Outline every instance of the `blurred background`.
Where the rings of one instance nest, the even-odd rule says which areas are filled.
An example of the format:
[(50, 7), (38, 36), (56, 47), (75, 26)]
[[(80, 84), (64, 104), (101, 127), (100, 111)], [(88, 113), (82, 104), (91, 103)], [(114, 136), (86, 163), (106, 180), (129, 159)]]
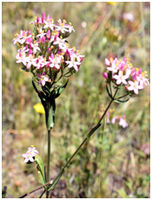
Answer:
[[(74, 2), (70, 3), (60, 2), (56, 3), (26, 2), (3, 2), (2, 5), (2, 186), (7, 186), (7, 193), (6, 197), (19, 197), (41, 185), (38, 176), (35, 164), (27, 165), (23, 161), (22, 153), (26, 152), (28, 147), (33, 144), (37, 149), (40, 155), (46, 163), (47, 143), (47, 133), (45, 125), (45, 116), (35, 111), (33, 107), (36, 103), (41, 103), (33, 88), (31, 81), (31, 75), (20, 69), (20, 64), (16, 63), (17, 48), (13, 44), (14, 34), (24, 30), (30, 29), (32, 32), (33, 26), (28, 23), (33, 21), (35, 16), (41, 17), (42, 12), (53, 17), (55, 22), (59, 19), (66, 19), (67, 22), (71, 22), (75, 30), (68, 39), (70, 47), (76, 46), (85, 57), (79, 70), (76, 74), (72, 76), (66, 89), (57, 100), (56, 118), (55, 125), (52, 132), (51, 153), (50, 179), (54, 179), (59, 172), (61, 168), (83, 140), (90, 129), (97, 123), (100, 116), (110, 100), (105, 89), (105, 81), (103, 77), (103, 73), (106, 68), (104, 61), (106, 57), (108, 58), (117, 56), (118, 58), (129, 57), (134, 67), (140, 68), (147, 71), (150, 78), (150, 2), (131, 3), (99, 2), (94, 3), (90, 2), (78, 3)], [(149, 85), (137, 96), (132, 97), (127, 103), (121, 104), (113, 103), (109, 111), (111, 117), (125, 115), (129, 127), (123, 128), (115, 124), (104, 124), (81, 149), (72, 161), (52, 193), (52, 197), (64, 197), (78, 198), (82, 197), (93, 198), (107, 198), (130, 197), (139, 198), (150, 197), (150, 89)], [(43, 189), (28, 196), (29, 197), (39, 197)]]

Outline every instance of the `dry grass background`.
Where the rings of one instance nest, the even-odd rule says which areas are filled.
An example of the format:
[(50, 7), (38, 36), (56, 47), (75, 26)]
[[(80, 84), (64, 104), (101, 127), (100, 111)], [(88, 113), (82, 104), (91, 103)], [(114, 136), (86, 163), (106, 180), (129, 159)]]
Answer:
[[(56, 21), (60, 18), (72, 23), (74, 27), (75, 31), (69, 38), (70, 47), (75, 46), (86, 56), (78, 73), (71, 77), (67, 88), (57, 100), (56, 123), (52, 133), (51, 156), (50, 179), (54, 179), (65, 162), (78, 146), (92, 126), (94, 125), (101, 113), (100, 107), (105, 108), (110, 99), (106, 92), (104, 79), (102, 75), (105, 69), (104, 61), (105, 57), (112, 56), (116, 56), (120, 58), (124, 56), (129, 57), (134, 66), (150, 72), (150, 3), (146, 2), (142, 3), (117, 3), (113, 4), (100, 2), (67, 3), (61, 2), (56, 3), (26, 2), (3, 2), (2, 5), (2, 186), (7, 186), (7, 193), (6, 197), (18, 197), (41, 185), (34, 165), (25, 165), (21, 156), (31, 144), (35, 145), (44, 161), (46, 161), (47, 144), (46, 146), (47, 135), (44, 115), (37, 114), (32, 106), (40, 101), (31, 84), (31, 75), (21, 70), (15, 59), (18, 50), (13, 46), (12, 41), (15, 33), (21, 30), (33, 29), (29, 22), (33, 21), (35, 16), (41, 16), (42, 12), (50, 15)], [(104, 144), (102, 150), (102, 141), (103, 127), (93, 135), (90, 141), (86, 143), (73, 160), (53, 192), (51, 197), (69, 197), (73, 198), (86, 197), (99, 197), (103, 198), (108, 197), (136, 197), (150, 197), (150, 154), (149, 150), (150, 140), (150, 90), (147, 86), (139, 95), (132, 98), (126, 104), (113, 104), (110, 110), (113, 115), (126, 115), (126, 119), (130, 127), (124, 129), (111, 125), (105, 125), (104, 132)], [(123, 13), (130, 12), (134, 15), (134, 22), (122, 19)], [(39, 197), (40, 191), (33, 193), (30, 197)]]

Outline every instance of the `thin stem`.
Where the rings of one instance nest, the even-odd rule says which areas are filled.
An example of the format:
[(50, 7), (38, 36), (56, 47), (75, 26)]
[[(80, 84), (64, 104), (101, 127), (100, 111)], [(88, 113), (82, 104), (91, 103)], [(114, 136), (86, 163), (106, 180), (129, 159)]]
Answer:
[(117, 88), (113, 97), (110, 102), (105, 111), (101, 117), (98, 123), (99, 125), (100, 123), (104, 117), (107, 111), (111, 105), (114, 100), (115, 97), (118, 90)]
[(44, 190), (39, 197), (40, 198), (42, 198), (43, 194), (47, 191), (45, 190)]
[(111, 81), (109, 85), (110, 85), (110, 92), (112, 96), (112, 92), (111, 83)]
[(36, 191), (39, 190), (45, 186), (50, 185), (50, 181), (45, 184), (35, 189), (30, 192), (27, 193), (20, 197), (18, 198), (23, 198), (30, 194), (31, 194)]
[[(101, 151), (100, 164), (102, 170), (102, 155), (103, 151), (104, 139), (105, 125), (105, 121), (104, 124), (102, 137), (102, 144)], [(101, 195), (101, 171), (100, 169), (99, 183), (99, 197), (102, 198)]]
[[(105, 111), (101, 117), (99, 121), (95, 127), (91, 129), (91, 130), (87, 135), (85, 139), (83, 141), (79, 146), (78, 148), (69, 159), (61, 170), (57, 177), (56, 177), (51, 185), (53, 185), (48, 189), (49, 191), (53, 189), (58, 182), (64, 172), (64, 170), (73, 158), (77, 153), (79, 150), (83, 145), (93, 134), (101, 125), (100, 123), (104, 117), (107, 111), (114, 100), (115, 97), (118, 90), (117, 88), (113, 97), (110, 102)], [(44, 185), (26, 194), (19, 198), (23, 198), (29, 194), (30, 194), (35, 191), (41, 189), (43, 186), (51, 184), (50, 183), (48, 177), (49, 177), (48, 174), (47, 172), (47, 181), (49, 182)], [(49, 170), (49, 165), (48, 163), (47, 171), (49, 171), (48, 168)], [(48, 146), (50, 146), (50, 145), (48, 141)], [(48, 140), (49, 141), (49, 137)], [(49, 131), (48, 132), (49, 134)]]
[[(53, 182), (53, 187), (55, 186), (60, 178), (64, 172), (64, 170), (73, 158), (77, 153), (79, 150), (83, 145), (91, 136), (101, 125), (100, 123), (104, 117), (107, 111), (111, 105), (114, 100), (115, 97), (117, 93), (118, 89), (117, 88), (113, 97), (110, 102), (105, 111), (98, 122), (96, 126), (88, 133), (86, 137), (74, 153), (69, 159), (64, 166), (64, 168), (63, 166), (60, 172)], [(49, 189), (50, 190), (52, 189), (52, 185)]]
[(119, 97), (118, 99), (120, 99), (128, 95), (128, 93), (127, 93), (124, 95)]
[[(47, 162), (47, 177), (46, 181), (49, 182), (49, 178), (50, 166), (50, 156), (51, 142), (51, 130), (52, 129), (48, 130), (48, 149)], [(49, 195), (49, 191), (47, 191), (46, 193), (46, 197), (47, 199)]]

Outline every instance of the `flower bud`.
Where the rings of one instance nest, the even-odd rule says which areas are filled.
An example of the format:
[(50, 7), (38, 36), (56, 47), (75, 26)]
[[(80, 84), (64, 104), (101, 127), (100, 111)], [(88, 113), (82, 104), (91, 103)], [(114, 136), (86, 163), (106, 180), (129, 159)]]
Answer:
[(105, 72), (104, 71), (103, 76), (104, 78), (108, 78), (108, 74)]
[(41, 23), (41, 18), (39, 17), (37, 17), (37, 23)]
[(44, 35), (41, 39), (41, 42), (44, 43), (45, 43), (45, 37)]
[(45, 13), (43, 11), (42, 16), (42, 23), (44, 23), (45, 17)]
[(50, 30), (48, 30), (46, 34), (46, 36), (49, 40), (50, 36)]

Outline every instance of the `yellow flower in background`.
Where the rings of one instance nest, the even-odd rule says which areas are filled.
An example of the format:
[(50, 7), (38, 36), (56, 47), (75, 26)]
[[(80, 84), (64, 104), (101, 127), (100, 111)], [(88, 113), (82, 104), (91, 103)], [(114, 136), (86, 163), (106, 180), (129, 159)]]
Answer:
[(115, 2), (107, 2), (108, 4), (115, 5), (117, 3)]
[(38, 103), (34, 105), (33, 108), (34, 108), (36, 112), (43, 114), (45, 113), (45, 111), (43, 105), (40, 103)]

